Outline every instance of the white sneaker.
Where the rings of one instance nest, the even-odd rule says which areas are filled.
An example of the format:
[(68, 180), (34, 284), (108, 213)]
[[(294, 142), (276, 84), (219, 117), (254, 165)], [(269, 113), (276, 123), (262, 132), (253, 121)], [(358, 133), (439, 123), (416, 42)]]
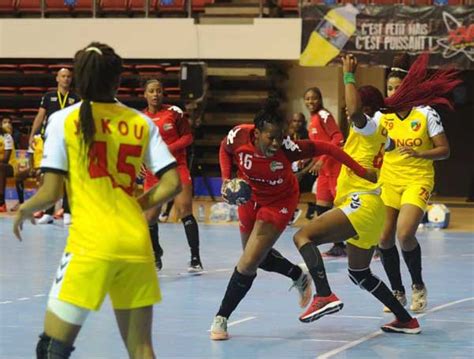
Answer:
[(416, 313), (418, 313), (422, 312), (426, 309), (427, 305), (427, 291), (426, 286), (422, 286), (412, 285), (412, 302), (410, 306), (410, 310)]
[[(393, 293), (393, 294), (403, 307), (405, 307), (407, 303), (407, 299), (405, 293), (402, 292), (398, 290), (394, 290)], [(390, 313), (391, 311), (388, 307), (384, 306), (383, 311), (386, 313)]]
[(71, 218), (71, 214), (67, 213), (64, 213), (63, 216), (63, 224), (67, 226), (71, 225), (72, 221)]
[(311, 279), (307, 273), (306, 268), (301, 265), (297, 265), (302, 269), (302, 273), (299, 278), (295, 281), (293, 281), (293, 285), (290, 287), (290, 291), (294, 287), (296, 287), (298, 291), (299, 297), (299, 304), (301, 308), (306, 308), (310, 301), (312, 297), (311, 283)]
[(39, 224), (51, 224), (55, 221), (54, 220), (53, 216), (48, 214), (44, 214), (41, 218), (38, 219), (36, 223)]
[(225, 340), (229, 339), (229, 336), (227, 330), (227, 318), (220, 316), (216, 316), (213, 321), (213, 322), (211, 326), (211, 331), (210, 336), (211, 340)]

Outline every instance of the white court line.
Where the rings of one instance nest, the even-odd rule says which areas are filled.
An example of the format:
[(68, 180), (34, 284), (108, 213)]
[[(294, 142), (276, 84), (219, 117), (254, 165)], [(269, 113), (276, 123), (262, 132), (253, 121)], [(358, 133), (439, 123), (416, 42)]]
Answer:
[(24, 297), (16, 299), (19, 301), (23, 301), (31, 299), (28, 297)]
[(35, 294), (34, 297), (42, 297), (46, 296), (46, 294)]
[[(230, 327), (235, 325), (238, 324), (251, 320), (258, 318), (254, 316), (250, 316), (242, 319), (231, 322), (228, 323), (227, 326)], [(210, 329), (206, 331), (209, 332), (210, 332)]]
[(13, 303), (13, 301), (11, 301), (7, 300), (7, 301), (0, 302), (0, 304), (6, 304)]
[[(383, 334), (382, 330), (378, 330), (374, 332), (365, 336), (340, 347), (341, 348), (334, 349), (316, 357), (316, 359), (324, 359), (329, 358), (358, 345), (366, 341), (376, 337)], [(474, 297), (467, 298), (451, 302), (435, 307), (416, 317), (421, 318), (429, 314), (439, 311), (448, 307), (454, 305), (469, 301), (474, 300)]]
[(325, 317), (328, 318), (341, 318), (358, 319), (374, 319), (379, 320), (385, 318), (381, 316), (360, 316), (342, 315), (332, 315), (330, 316)]
[(457, 323), (474, 324), (474, 321), (466, 321), (458, 320), (440, 319), (428, 319), (425, 321), (436, 322), (446, 322)]

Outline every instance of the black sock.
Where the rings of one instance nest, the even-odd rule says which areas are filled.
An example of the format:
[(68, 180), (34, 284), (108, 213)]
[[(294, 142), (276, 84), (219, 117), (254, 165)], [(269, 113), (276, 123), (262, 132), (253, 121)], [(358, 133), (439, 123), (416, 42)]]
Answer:
[(418, 243), (417, 246), (414, 250), (406, 252), (402, 250), (402, 254), (409, 271), (411, 275), (413, 285), (424, 285), (422, 278), (422, 269), (421, 248)]
[(55, 206), (53, 206), (49, 208), (45, 211), (45, 215), (46, 214), (53, 216), (54, 214)]
[(64, 213), (70, 214), (70, 208), (69, 204), (68, 197), (66, 190), (67, 189), (64, 189), (63, 202), (63, 207)]
[(279, 252), (272, 248), (263, 261), (258, 267), (269, 272), (274, 272), (279, 273), (285, 276), (290, 278), (294, 281), (298, 280), (301, 275), (302, 271), (300, 267), (292, 263), (287, 259)]
[(183, 223), (187, 239), (191, 252), (191, 256), (199, 259), (200, 255), (199, 254), (199, 229), (195, 217), (191, 214), (181, 219), (182, 223)]
[(220, 306), (219, 310), (216, 315), (222, 316), (228, 318), (238, 305), (245, 296), (251, 287), (256, 275), (250, 276), (244, 275), (239, 273), (236, 268), (235, 268), (227, 287), (226, 292)]
[(380, 248), (381, 256), (382, 263), (386, 273), (391, 285), (392, 290), (397, 290), (405, 293), (405, 289), (402, 283), (401, 275), (400, 270), (400, 260), (398, 251), (396, 246), (392, 246), (394, 247), (388, 249), (384, 249)]
[(156, 223), (152, 225), (149, 225), (149, 231), (151, 239), (153, 250), (156, 258), (157, 257), (161, 257), (163, 254), (163, 250), (159, 243), (159, 239), (158, 224)]
[(320, 252), (316, 244), (312, 243), (308, 243), (303, 246), (299, 250), (307, 266), (313, 280), (315, 284), (317, 294), (320, 296), (328, 296), (332, 293), (328, 282), (324, 265)]
[(175, 203), (172, 201), (168, 201), (170, 202), (167, 202), (164, 213), (163, 214), (167, 216), (169, 216), (170, 213), (173, 205)]
[(405, 308), (402, 305), (395, 297), (388, 287), (382, 281), (379, 286), (371, 293), (375, 297), (387, 307), (389, 308), (396, 317), (398, 319), (403, 322), (407, 322), (412, 318)]
[(20, 204), (24, 203), (24, 182), (22, 181), (15, 181), (15, 185), (18, 197), (19, 202)]

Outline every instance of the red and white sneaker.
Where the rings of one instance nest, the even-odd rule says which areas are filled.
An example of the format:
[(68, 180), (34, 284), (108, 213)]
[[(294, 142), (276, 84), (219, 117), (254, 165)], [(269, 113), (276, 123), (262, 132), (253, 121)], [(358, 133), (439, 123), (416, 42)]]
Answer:
[(326, 315), (335, 313), (339, 311), (343, 308), (343, 304), (337, 296), (332, 292), (331, 295), (327, 297), (323, 297), (316, 295), (313, 298), (313, 300), (307, 309), (299, 318), (300, 321), (306, 323), (314, 321)]
[(396, 319), (390, 323), (386, 324), (381, 327), (381, 330), (385, 332), (397, 333), (414, 334), (418, 334), (421, 332), (421, 328), (416, 318), (412, 318), (410, 321), (406, 322), (402, 322), (397, 319)]

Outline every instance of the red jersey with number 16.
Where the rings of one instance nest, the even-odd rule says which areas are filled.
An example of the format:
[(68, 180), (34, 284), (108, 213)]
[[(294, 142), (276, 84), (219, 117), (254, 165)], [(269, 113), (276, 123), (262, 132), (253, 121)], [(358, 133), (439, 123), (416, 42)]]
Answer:
[(306, 140), (292, 141), (289, 136), (284, 139), (281, 148), (271, 157), (267, 157), (260, 153), (254, 144), (254, 125), (241, 125), (233, 128), (221, 142), (219, 158), (222, 176), (223, 180), (231, 178), (232, 161), (237, 164), (238, 170), (237, 176), (247, 181), (252, 189), (252, 200), (261, 205), (273, 205), (277, 203), (285, 202), (294, 197), (299, 195), (298, 182), (291, 169), (291, 163), (298, 160), (323, 155), (330, 155), (348, 166), (360, 176), (364, 176), (367, 171), (338, 147), (328, 143)]

